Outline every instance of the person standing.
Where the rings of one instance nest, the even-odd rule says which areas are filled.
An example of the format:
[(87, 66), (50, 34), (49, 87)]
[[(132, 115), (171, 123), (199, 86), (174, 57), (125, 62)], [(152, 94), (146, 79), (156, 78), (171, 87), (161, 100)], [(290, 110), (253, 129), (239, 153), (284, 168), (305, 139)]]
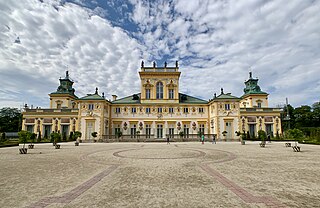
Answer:
[(202, 144), (204, 144), (204, 138), (205, 140), (203, 133), (201, 138)]
[(167, 144), (170, 144), (170, 140), (168, 136), (167, 139)]
[(215, 135), (213, 133), (212, 144), (216, 144), (216, 142)]

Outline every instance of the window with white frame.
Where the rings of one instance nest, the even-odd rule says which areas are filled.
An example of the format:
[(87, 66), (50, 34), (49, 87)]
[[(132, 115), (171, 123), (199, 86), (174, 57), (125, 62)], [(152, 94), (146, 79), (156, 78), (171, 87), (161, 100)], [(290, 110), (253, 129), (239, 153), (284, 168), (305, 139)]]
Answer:
[(156, 85), (156, 99), (163, 99), (163, 83), (162, 82), (158, 82)]
[(187, 113), (189, 112), (189, 110), (186, 106), (184, 109), (184, 113), (188, 114)]
[(89, 110), (93, 110), (94, 108), (94, 104), (88, 104), (88, 108)]
[(158, 113), (162, 113), (162, 107), (158, 107)]
[(120, 107), (118, 107), (115, 109), (115, 113), (119, 114), (121, 112)]
[(225, 110), (230, 110), (230, 104), (225, 104)]
[(132, 113), (136, 113), (136, 108), (134, 107), (132, 107), (131, 110)]
[(170, 114), (174, 113), (174, 108), (173, 107), (169, 107), (169, 113), (172, 113)]
[(151, 113), (149, 112), (151, 112), (149, 107), (147, 108), (146, 109), (146, 113), (149, 114)]
[(150, 89), (146, 89), (145, 94), (146, 92), (146, 99), (150, 99), (151, 97), (150, 93)]
[(169, 99), (174, 99), (174, 89), (169, 89)]
[(199, 113), (204, 113), (204, 109), (205, 108), (201, 107), (198, 109)]

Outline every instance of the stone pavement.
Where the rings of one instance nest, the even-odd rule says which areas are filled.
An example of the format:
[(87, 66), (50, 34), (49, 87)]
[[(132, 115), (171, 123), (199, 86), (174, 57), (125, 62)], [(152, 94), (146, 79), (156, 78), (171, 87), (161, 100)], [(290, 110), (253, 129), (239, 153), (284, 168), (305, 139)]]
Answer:
[(260, 148), (258, 142), (247, 142), (245, 146), (235, 142), (220, 142), (216, 144), (191, 142), (189, 143), (173, 143), (169, 145), (162, 143), (143, 143), (81, 144), (76, 148), (73, 143), (63, 143), (60, 150), (55, 150), (51, 144), (45, 144), (35, 145), (35, 150), (29, 150), (27, 155), (19, 155), (17, 147), (5, 148), (0, 149), (1, 180), (0, 185), (0, 193), (2, 197), (0, 207), (26, 207), (30, 208), (59, 207), (280, 207), (319, 207), (320, 179), (320, 146), (302, 145), (301, 152), (296, 153), (290, 148), (285, 148), (284, 143), (275, 143), (267, 144), (266, 148)]

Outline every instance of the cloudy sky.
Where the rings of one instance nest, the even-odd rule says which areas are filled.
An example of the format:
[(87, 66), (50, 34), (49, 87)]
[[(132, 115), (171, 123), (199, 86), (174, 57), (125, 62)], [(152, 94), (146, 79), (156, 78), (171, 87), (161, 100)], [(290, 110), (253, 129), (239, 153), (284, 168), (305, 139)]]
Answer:
[(155, 60), (158, 66), (162, 66), (166, 60), (169, 66), (179, 61), (181, 74), (180, 83), (180, 92), (208, 100), (223, 87), (225, 92), (230, 92), (237, 97), (243, 94), (244, 82), (248, 77), (248, 72), (252, 71), (254, 77), (258, 77), (261, 89), (270, 94), (269, 99), (271, 107), (284, 103), (287, 96), (292, 106), (309, 105), (320, 100), (320, 1), (312, 0), (185, 0), (168, 1), (164, 0), (151, 1), (133, 0), (126, 1), (114, 0), (32, 0), (16, 1), (0, 0), (0, 106), (20, 107), (25, 103), (43, 107), (49, 107), (49, 94), (57, 89), (60, 77), (64, 77), (67, 69), (75, 83), (76, 94), (80, 97), (93, 92), (97, 86), (110, 100), (113, 93), (121, 97), (140, 92), (138, 73), (142, 59), (148, 67)]

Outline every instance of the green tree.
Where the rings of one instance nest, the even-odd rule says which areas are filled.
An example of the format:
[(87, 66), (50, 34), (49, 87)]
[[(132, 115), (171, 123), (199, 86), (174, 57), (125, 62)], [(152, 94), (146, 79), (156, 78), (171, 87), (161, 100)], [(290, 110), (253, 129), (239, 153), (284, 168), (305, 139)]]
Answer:
[(21, 128), (21, 122), (22, 118), (20, 110), (16, 109), (18, 108), (13, 108), (5, 107), (0, 109), (0, 132), (18, 132)]
[(291, 129), (287, 131), (287, 136), (292, 139), (297, 140), (301, 140), (304, 136), (303, 132), (299, 129), (295, 128), (296, 129)]
[(262, 141), (265, 141), (267, 137), (267, 135), (265, 131), (261, 130), (259, 130), (258, 133), (258, 139)]
[(36, 138), (36, 134), (34, 133), (28, 133), (30, 134), (29, 138), (31, 142), (32, 145), (34, 143)]
[(303, 106), (295, 108), (294, 110), (294, 114), (295, 128), (306, 127), (311, 127), (313, 126), (312, 121), (312, 116), (311, 107), (307, 105), (303, 105)]
[(320, 102), (317, 102), (313, 104), (312, 107), (312, 115), (313, 123), (315, 127), (320, 127)]
[(1, 143), (6, 142), (6, 136), (4, 131), (1, 135), (0, 142)]
[(82, 134), (80, 131), (76, 131), (74, 134), (74, 139), (76, 140), (83, 135)]
[(19, 141), (21, 143), (23, 143), (23, 148), (25, 148), (25, 144), (28, 140), (31, 134), (30, 132), (24, 131), (20, 131), (19, 133), (18, 131)]

